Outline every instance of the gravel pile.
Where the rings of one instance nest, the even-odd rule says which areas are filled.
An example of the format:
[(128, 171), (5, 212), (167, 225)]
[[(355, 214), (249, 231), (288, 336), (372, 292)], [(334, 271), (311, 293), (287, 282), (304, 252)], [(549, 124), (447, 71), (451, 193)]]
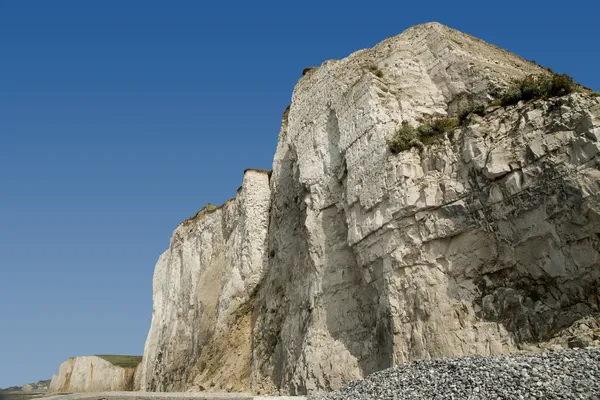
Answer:
[(528, 400), (573, 399), (589, 399), (600, 400), (600, 348), (587, 348), (523, 355), (485, 356), (474, 356), (455, 358), (444, 358), (412, 362), (372, 374), (364, 380), (351, 382), (342, 389), (322, 395), (310, 396), (311, 400), (416, 399), (451, 399), (464, 400), (487, 399), (524, 399)]

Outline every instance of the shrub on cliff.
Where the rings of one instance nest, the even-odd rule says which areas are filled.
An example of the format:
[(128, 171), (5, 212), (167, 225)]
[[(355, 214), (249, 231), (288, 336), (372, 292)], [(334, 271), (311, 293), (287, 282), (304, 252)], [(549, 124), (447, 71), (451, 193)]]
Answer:
[(430, 144), (435, 142), (444, 137), (444, 134), (451, 131), (458, 126), (458, 118), (443, 118), (437, 118), (431, 119), (422, 123), (417, 129), (419, 135), (419, 139), (425, 144)]
[[(422, 146), (438, 142), (446, 134), (464, 122), (470, 114), (485, 115), (485, 106), (471, 104), (461, 111), (456, 118), (433, 118), (425, 121), (415, 128), (411, 126), (404, 120), (393, 137), (387, 142), (392, 153), (396, 154), (416, 146)], [(548, 75), (531, 75), (517, 82), (504, 93), (501, 98), (493, 101), (487, 106), (505, 106), (517, 104), (521, 100), (525, 101), (567, 95), (577, 90), (578, 86), (571, 77), (565, 74), (552, 74)], [(371, 72), (378, 72), (376, 68), (372, 67)]]
[(431, 144), (436, 142), (443, 137), (445, 133), (449, 132), (459, 125), (457, 118), (436, 118), (425, 121), (416, 128), (410, 126), (408, 122), (403, 121), (401, 125), (397, 130), (394, 136), (388, 141), (388, 145), (392, 153), (396, 154), (414, 147), (419, 147), (425, 144)]
[(400, 127), (396, 131), (395, 135), (388, 141), (388, 145), (392, 153), (396, 154), (411, 148), (411, 147), (415, 146), (418, 140), (417, 130), (411, 126), (409, 124), (407, 121), (403, 121)]
[(529, 76), (515, 83), (515, 85), (508, 89), (501, 98), (501, 104), (505, 106), (517, 104), (520, 100), (527, 101), (544, 98), (566, 95), (576, 91), (577, 85), (572, 78), (565, 74), (552, 74), (545, 76)]
[(457, 114), (458, 122), (460, 124), (461, 124), (465, 121), (470, 114), (474, 114), (482, 116), (486, 115), (485, 114), (485, 106), (483, 105), (479, 105), (471, 104)]
[(577, 85), (571, 77), (566, 74), (554, 74), (552, 78), (549, 96), (563, 96), (571, 93), (575, 91), (577, 87)]

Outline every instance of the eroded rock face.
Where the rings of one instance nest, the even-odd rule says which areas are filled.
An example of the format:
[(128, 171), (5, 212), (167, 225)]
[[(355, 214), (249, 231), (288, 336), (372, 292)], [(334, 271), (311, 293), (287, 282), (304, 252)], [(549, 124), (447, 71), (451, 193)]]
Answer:
[(116, 366), (101, 358), (94, 356), (72, 357), (61, 364), (58, 375), (53, 375), (48, 391), (54, 393), (100, 392), (107, 391), (131, 391), (134, 387), (134, 380), (135, 368), (124, 368)]
[(153, 295), (154, 305), (152, 323), (146, 343), (139, 375), (140, 389), (151, 391), (184, 391), (194, 384), (197, 389), (215, 387), (232, 390), (249, 386), (251, 354), (251, 312), (254, 306), (255, 289), (260, 281), (266, 265), (267, 229), (270, 204), (269, 174), (265, 171), (247, 170), (237, 197), (220, 207), (206, 208), (178, 226), (173, 235), (169, 249), (161, 255), (155, 270)]
[[(306, 393), (340, 387), (345, 382), (407, 360), (470, 354), (498, 354), (517, 350), (522, 343), (540, 343), (575, 321), (599, 311), (599, 170), (600, 100), (584, 93), (490, 110), (484, 118), (474, 116), (436, 144), (391, 155), (386, 142), (403, 120), (414, 124), (423, 117), (453, 115), (468, 103), (486, 104), (518, 78), (548, 72), (501, 49), (436, 23), (413, 27), (402, 34), (339, 61), (330, 61), (306, 73), (294, 90), (292, 106), (285, 113), (270, 181), (244, 181), (244, 190), (264, 193), (264, 206), (249, 221), (240, 210), (246, 207), (238, 196), (235, 213), (226, 206), (190, 227), (185, 223), (176, 230), (169, 250), (160, 258), (155, 275), (155, 311), (143, 361), (148, 372), (140, 379), (145, 390), (244, 388), (260, 392)], [(232, 279), (240, 269), (245, 241), (227, 239), (224, 226), (260, 226), (246, 238), (255, 252), (251, 278)]]

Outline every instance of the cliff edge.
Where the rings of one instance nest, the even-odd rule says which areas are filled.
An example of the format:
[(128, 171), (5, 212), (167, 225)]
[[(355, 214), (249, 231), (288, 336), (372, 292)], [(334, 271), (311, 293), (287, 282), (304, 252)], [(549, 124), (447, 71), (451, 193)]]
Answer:
[(238, 197), (219, 208), (209, 207), (176, 228), (169, 249), (159, 258), (154, 275), (154, 310), (139, 377), (140, 389), (149, 391), (232, 390), (295, 394), (328, 390), (381, 369), (410, 360), (473, 354), (500, 354), (538, 346), (577, 321), (599, 313), (600, 253), (600, 99), (584, 92), (503, 106), (487, 107), (483, 115), (472, 115), (436, 141), (394, 153), (387, 144), (403, 123), (415, 126), (433, 118), (456, 116), (467, 107), (483, 106), (498, 98), (516, 81), (530, 75), (549, 75), (548, 71), (500, 48), (437, 23), (418, 25), (371, 48), (306, 71), (294, 89), (292, 105), (284, 114), (271, 174), (248, 170)]

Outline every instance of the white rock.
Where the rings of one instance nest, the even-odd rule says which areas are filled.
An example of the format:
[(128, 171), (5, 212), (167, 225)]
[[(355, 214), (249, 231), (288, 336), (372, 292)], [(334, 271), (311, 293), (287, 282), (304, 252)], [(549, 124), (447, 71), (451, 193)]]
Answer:
[(26, 384), (22, 386), (21, 390), (24, 392), (31, 392), (35, 389), (34, 388), (31, 384)]
[(254, 308), (254, 290), (261, 279), (267, 260), (267, 227), (269, 219), (270, 198), (269, 177), (266, 171), (248, 170), (237, 196), (220, 207), (208, 207), (178, 226), (173, 235), (169, 249), (161, 255), (156, 267), (153, 284), (154, 303), (152, 321), (137, 379), (141, 390), (158, 391), (174, 391), (200, 387), (208, 389), (215, 385), (222, 389), (233, 381), (235, 389), (249, 385), (251, 354), (251, 319)]
[(132, 390), (134, 385), (134, 380), (135, 368), (124, 368), (116, 366), (109, 362), (99, 357), (94, 356), (72, 357), (61, 364), (58, 375), (53, 375), (48, 391), (52, 393), (98, 392), (109, 391), (123, 391)]
[(270, 181), (265, 174), (247, 173), (240, 196), (212, 213), (204, 213), (177, 227), (169, 248), (158, 260), (154, 280), (154, 310), (139, 383), (143, 390), (250, 390), (255, 392), (293, 394), (326, 390), (400, 362), (423, 358), (517, 351), (517, 343), (538, 341), (598, 308), (600, 208), (597, 141), (592, 141), (600, 112), (599, 99), (582, 94), (500, 108), (482, 118), (472, 118), (473, 125), (456, 129), (441, 143), (392, 155), (386, 143), (402, 120), (416, 125), (419, 118), (457, 113), (468, 99), (483, 105), (515, 79), (547, 71), (497, 47), (435, 23), (416, 26), (373, 47), (309, 71), (296, 86), (291, 107), (284, 115)]

